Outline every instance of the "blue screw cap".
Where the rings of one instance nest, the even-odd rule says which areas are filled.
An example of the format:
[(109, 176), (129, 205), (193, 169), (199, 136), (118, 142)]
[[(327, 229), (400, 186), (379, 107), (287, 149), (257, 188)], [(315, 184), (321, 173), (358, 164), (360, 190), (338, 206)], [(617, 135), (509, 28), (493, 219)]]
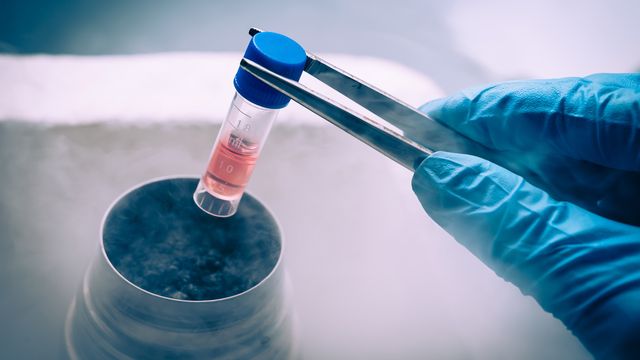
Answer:
[[(295, 41), (281, 34), (270, 32), (262, 32), (253, 36), (245, 52), (244, 57), (278, 74), (295, 81), (299, 80), (304, 69), (306, 58), (305, 50)], [(267, 85), (240, 67), (234, 78), (234, 85), (237, 92), (247, 100), (257, 105), (268, 108), (277, 109), (285, 107), (289, 102), (290, 98)]]

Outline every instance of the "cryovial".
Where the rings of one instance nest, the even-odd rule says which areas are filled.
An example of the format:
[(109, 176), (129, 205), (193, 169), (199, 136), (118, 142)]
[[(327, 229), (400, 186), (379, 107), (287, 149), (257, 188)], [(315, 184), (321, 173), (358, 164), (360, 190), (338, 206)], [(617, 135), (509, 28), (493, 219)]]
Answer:
[[(226, 118), (221, 127), (214, 145), (207, 168), (199, 183), (193, 196), (195, 202), (203, 210), (212, 215), (223, 217), (232, 216), (236, 211), (271, 127), (280, 109), (286, 106), (290, 99), (264, 83), (240, 67), (233, 81), (236, 91)], [(243, 56), (287, 78), (298, 81), (303, 71), (306, 60), (306, 53), (300, 45), (286, 36), (271, 32), (262, 32), (253, 36)]]

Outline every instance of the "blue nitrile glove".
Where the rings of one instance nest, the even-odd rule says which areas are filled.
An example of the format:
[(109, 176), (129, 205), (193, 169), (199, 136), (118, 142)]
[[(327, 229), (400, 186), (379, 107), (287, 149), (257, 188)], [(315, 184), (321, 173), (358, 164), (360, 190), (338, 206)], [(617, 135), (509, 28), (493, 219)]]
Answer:
[[(557, 201), (519, 176), (479, 157), (445, 152), (436, 152), (421, 163), (413, 178), (413, 188), (424, 208), (435, 221), (504, 279), (517, 285), (524, 294), (533, 296), (543, 308), (562, 321), (597, 359), (640, 359), (640, 227), (610, 220), (568, 202)], [(534, 148), (534, 140), (564, 155), (618, 169), (640, 172), (640, 74), (600, 74), (587, 77), (537, 81), (508, 82), (462, 93), (426, 104), (421, 110), (440, 122), (491, 148), (504, 150)], [(630, 203), (640, 199), (629, 198)]]

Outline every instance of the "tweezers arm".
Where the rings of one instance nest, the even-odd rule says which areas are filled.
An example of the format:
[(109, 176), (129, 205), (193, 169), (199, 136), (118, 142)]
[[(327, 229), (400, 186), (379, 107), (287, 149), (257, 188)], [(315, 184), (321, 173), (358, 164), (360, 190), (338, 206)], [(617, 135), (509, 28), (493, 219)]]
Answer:
[(305, 68), (306, 72), (370, 111), (396, 126), (405, 132), (405, 135), (417, 129), (426, 122), (433, 121), (428, 116), (407, 104), (378, 88), (331, 64), (311, 53), (307, 53), (307, 60)]
[(243, 59), (240, 64), (242, 68), (273, 88), (288, 96), (293, 100), (350, 134), (412, 171), (418, 166), (422, 159), (429, 155), (431, 151), (412, 141), (402, 137), (393, 131), (343, 106), (297, 82), (285, 78), (247, 59)]
[(457, 132), (435, 121), (422, 112), (368, 83), (329, 63), (313, 54), (307, 53), (306, 72), (370, 111), (401, 130), (404, 136), (434, 151), (443, 150), (461, 152), (467, 152), (469, 148), (476, 147), (475, 143)]

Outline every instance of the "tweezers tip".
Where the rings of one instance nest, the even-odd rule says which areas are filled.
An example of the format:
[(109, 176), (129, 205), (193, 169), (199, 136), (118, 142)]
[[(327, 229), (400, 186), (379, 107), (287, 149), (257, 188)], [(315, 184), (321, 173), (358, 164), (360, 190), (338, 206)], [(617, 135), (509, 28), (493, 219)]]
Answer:
[(252, 27), (249, 30), (249, 35), (252, 36), (253, 36), (259, 33), (263, 32), (264, 31), (258, 28)]

